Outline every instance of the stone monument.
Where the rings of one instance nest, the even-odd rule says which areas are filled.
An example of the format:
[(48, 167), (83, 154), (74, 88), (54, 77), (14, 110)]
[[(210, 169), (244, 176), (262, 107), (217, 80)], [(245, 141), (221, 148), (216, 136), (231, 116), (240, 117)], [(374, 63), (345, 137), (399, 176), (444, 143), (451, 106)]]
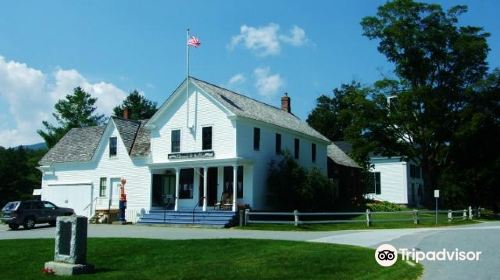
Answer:
[(57, 275), (72, 275), (89, 273), (93, 272), (93, 266), (86, 263), (87, 245), (87, 218), (83, 216), (62, 216), (57, 218), (56, 226), (55, 251), (54, 261), (46, 262), (45, 265), (45, 269), (51, 270)]

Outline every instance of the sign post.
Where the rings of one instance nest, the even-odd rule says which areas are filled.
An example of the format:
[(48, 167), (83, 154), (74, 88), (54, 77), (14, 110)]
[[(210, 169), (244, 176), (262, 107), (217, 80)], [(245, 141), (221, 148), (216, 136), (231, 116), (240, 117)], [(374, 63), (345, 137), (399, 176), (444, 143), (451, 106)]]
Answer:
[(435, 214), (435, 223), (437, 226), (438, 220), (438, 206), (439, 190), (437, 189), (435, 190), (434, 191), (435, 203), (436, 207)]

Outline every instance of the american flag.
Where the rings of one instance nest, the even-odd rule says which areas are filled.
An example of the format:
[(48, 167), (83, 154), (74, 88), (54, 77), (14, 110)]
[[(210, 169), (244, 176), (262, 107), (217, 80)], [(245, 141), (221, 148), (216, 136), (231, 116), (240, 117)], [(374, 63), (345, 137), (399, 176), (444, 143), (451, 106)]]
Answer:
[(198, 47), (202, 44), (201, 43), (198, 38), (194, 37), (196, 36), (190, 36), (192, 37), (188, 40), (187, 45), (190, 46), (197, 48)]

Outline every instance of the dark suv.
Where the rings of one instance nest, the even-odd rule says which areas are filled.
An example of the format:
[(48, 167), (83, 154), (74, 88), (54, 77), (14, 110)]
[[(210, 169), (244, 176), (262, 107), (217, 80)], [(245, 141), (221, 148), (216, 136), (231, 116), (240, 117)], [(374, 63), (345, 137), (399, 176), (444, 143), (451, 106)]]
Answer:
[(48, 223), (52, 226), (54, 226), (56, 222), (56, 218), (59, 216), (69, 216), (74, 214), (74, 210), (69, 208), (62, 208), (57, 206), (50, 202), (46, 201), (31, 200), (29, 201), (20, 201), (8, 202), (2, 209), (2, 217), (0, 218), (3, 222), (7, 223), (10, 228), (14, 230), (18, 229), (20, 225), (23, 225), (25, 229), (30, 229), (34, 228), (35, 224)]

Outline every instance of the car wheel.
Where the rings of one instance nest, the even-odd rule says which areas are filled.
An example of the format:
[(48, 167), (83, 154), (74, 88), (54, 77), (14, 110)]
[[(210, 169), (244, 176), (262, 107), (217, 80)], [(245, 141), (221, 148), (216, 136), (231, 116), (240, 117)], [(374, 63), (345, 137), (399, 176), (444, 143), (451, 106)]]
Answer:
[(48, 223), (50, 224), (48, 225), (52, 226), (56, 226), (56, 221), (52, 221)]
[(35, 222), (34, 218), (30, 217), (29, 217), (25, 219), (24, 224), (25, 225), (23, 225), (25, 229), (33, 229), (35, 226)]
[(20, 227), (19, 226), (18, 224), (10, 224), (8, 225), (10, 229), (15, 230), (16, 230)]

